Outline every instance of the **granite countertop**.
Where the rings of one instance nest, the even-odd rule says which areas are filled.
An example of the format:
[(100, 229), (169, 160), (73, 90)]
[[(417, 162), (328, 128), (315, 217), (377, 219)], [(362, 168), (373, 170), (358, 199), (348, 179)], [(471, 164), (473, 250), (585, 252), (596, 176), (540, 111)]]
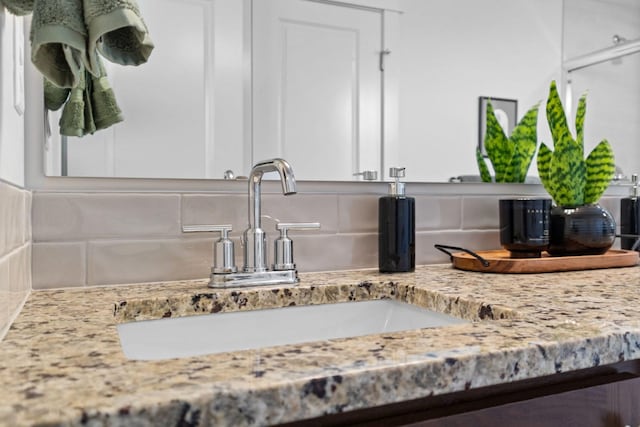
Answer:
[[(543, 274), (512, 275), (465, 272), (443, 265), (417, 267), (415, 273), (383, 275), (374, 270), (301, 274), (299, 286), (278, 286), (220, 291), (208, 289), (205, 280), (33, 292), (0, 347), (0, 425), (137, 425), (262, 425), (279, 423), (575, 370), (640, 358), (640, 267)], [(367, 299), (397, 298), (473, 320), (469, 323), (433, 329), (423, 329), (195, 357), (157, 361), (128, 361), (120, 349), (116, 322), (300, 304)]]

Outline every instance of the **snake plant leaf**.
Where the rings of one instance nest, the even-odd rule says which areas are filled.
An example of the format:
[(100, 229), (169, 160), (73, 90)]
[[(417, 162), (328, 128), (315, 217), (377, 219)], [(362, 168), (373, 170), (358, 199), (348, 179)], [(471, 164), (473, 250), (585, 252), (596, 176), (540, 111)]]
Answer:
[(485, 160), (480, 149), (478, 147), (476, 150), (476, 158), (478, 165), (480, 173), (480, 176), (483, 182), (490, 182), (492, 181), (490, 172)]
[(536, 150), (537, 142), (537, 120), (539, 104), (537, 104), (530, 109), (520, 121), (514, 129), (510, 137), (515, 149), (513, 157), (511, 161), (511, 167), (514, 176), (512, 182), (524, 182), (532, 160)]
[(586, 164), (581, 154), (581, 150), (574, 144), (562, 145), (553, 152), (548, 176), (549, 188), (549, 193), (558, 205), (564, 207), (576, 207), (584, 204), (584, 191), (586, 175)]
[(570, 144), (574, 145), (576, 144), (571, 135), (567, 122), (565, 113), (557, 89), (555, 81), (552, 81), (550, 87), (550, 91), (546, 106), (547, 119), (549, 124), (554, 144), (554, 149), (562, 149), (564, 145)]
[(582, 155), (584, 158), (584, 123), (586, 111), (586, 93), (581, 96), (579, 100), (578, 107), (576, 113), (576, 141), (578, 145), (582, 148)]
[(596, 203), (600, 198), (608, 186), (615, 173), (615, 164), (613, 150), (607, 140), (603, 140), (592, 150), (586, 160), (586, 181), (584, 201), (587, 204)]
[(540, 179), (545, 189), (551, 194), (551, 185), (549, 175), (553, 153), (547, 146), (544, 142), (541, 142), (537, 157), (537, 166)]
[(576, 140), (573, 139), (567, 126), (566, 117), (557, 90), (555, 81), (552, 81), (546, 107), (548, 121), (554, 142), (554, 152), (546, 144), (541, 144), (537, 160), (539, 175), (544, 187), (558, 205), (565, 207), (574, 207), (586, 204), (596, 203), (607, 188), (615, 172), (615, 166), (613, 150), (607, 140), (602, 140), (584, 161), (584, 124), (586, 112), (586, 93), (581, 96), (576, 113)]
[(488, 155), (491, 160), (495, 174), (495, 182), (511, 182), (512, 176), (510, 164), (515, 152), (515, 145), (506, 136), (495, 115), (491, 102), (488, 102), (486, 109), (486, 127), (484, 144)]

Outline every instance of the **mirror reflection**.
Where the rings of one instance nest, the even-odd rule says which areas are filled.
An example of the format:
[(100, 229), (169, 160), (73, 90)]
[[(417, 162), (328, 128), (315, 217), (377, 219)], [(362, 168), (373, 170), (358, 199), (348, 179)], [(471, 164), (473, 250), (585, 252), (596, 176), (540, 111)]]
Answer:
[[(59, 111), (46, 114), (50, 133), (45, 148), (45, 173), (50, 176), (68, 176), (220, 179), (247, 175), (253, 162), (272, 157), (285, 157), (294, 167), (297, 180), (387, 180), (389, 166), (406, 166), (408, 181), (431, 182), (478, 179), (475, 150), (479, 142), (479, 97), (489, 97), (518, 100), (518, 119), (534, 104), (542, 101), (538, 124), (538, 141), (551, 142), (543, 106), (551, 79), (557, 80), (569, 111), (583, 92), (588, 89), (585, 150), (607, 137), (614, 148), (621, 179), (640, 169), (640, 125), (637, 121), (640, 105), (640, 4), (634, 0), (456, 0), (452, 1), (394, 0), (346, 0), (342, 2), (315, 0), (214, 0), (155, 0), (138, 0), (156, 47), (147, 64), (133, 68), (104, 63), (125, 121), (84, 138), (62, 137), (58, 130)], [(527, 180), (535, 182), (537, 172), (533, 164)]]

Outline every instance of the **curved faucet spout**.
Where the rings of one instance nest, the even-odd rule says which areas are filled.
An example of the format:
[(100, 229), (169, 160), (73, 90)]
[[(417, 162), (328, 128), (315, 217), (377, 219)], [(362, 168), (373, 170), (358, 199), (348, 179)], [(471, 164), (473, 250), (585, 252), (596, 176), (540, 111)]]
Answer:
[(253, 166), (249, 176), (249, 228), (261, 228), (261, 182), (264, 173), (271, 172), (278, 172), (280, 176), (283, 194), (286, 195), (291, 195), (296, 193), (296, 183), (292, 168), (286, 160), (278, 158), (267, 160), (259, 162)]
[(283, 195), (290, 195), (296, 193), (296, 185), (293, 171), (289, 163), (282, 159), (277, 158), (261, 161), (254, 165), (249, 176), (249, 224), (243, 235), (244, 245), (244, 272), (265, 272), (267, 267), (266, 234), (261, 228), (261, 183), (264, 172), (278, 172), (281, 180)]

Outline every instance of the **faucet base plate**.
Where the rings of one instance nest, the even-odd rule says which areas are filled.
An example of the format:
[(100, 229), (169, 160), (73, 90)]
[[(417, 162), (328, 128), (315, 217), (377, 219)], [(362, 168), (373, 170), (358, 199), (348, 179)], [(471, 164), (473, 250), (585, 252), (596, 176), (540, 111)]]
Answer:
[(213, 288), (245, 287), (273, 285), (276, 284), (294, 284), (299, 282), (297, 270), (286, 270), (284, 271), (270, 271), (251, 273), (239, 273), (217, 274), (211, 274), (208, 287)]

